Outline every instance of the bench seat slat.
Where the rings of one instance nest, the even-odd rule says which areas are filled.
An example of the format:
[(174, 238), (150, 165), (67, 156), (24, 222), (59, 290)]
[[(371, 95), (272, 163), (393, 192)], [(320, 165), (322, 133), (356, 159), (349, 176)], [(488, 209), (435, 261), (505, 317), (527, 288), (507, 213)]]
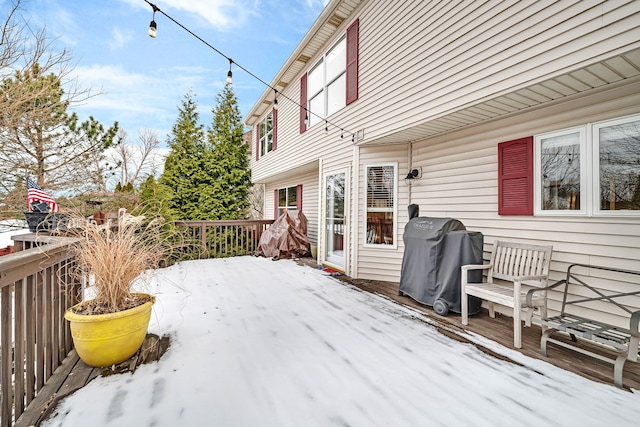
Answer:
[(568, 316), (554, 316), (541, 321), (542, 325), (556, 329), (563, 332), (570, 333), (583, 338), (606, 344), (621, 350), (626, 350), (631, 336), (627, 330), (598, 322), (588, 319), (575, 316)]

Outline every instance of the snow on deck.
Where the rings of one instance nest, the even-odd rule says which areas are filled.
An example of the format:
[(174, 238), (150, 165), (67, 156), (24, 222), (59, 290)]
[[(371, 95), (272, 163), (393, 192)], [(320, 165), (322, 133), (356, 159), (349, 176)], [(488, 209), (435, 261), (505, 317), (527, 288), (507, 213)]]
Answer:
[(172, 345), (159, 362), (140, 366), (135, 373), (100, 377), (62, 402), (46, 426), (307, 426), (556, 426), (636, 426), (640, 421), (640, 395), (597, 383), (494, 344), (493, 350), (516, 357), (523, 366), (499, 360), (476, 349), (473, 345), (457, 342), (437, 332), (421, 314), (382, 297), (359, 290), (290, 260), (274, 261), (265, 258), (239, 257), (185, 262), (157, 271), (151, 291), (157, 296), (150, 332), (171, 336)]

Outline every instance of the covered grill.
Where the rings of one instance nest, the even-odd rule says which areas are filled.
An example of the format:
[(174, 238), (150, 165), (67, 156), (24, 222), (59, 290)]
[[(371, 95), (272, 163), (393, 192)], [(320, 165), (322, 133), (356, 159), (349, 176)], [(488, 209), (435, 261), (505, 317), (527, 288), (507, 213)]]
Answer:
[[(460, 313), (461, 309), (460, 284), (461, 280), (461, 266), (468, 264), (482, 264), (483, 244), (483, 235), (479, 232), (468, 231), (460, 221), (450, 218), (419, 217), (415, 216), (406, 224), (404, 232), (404, 242), (405, 246), (401, 274), (399, 295), (406, 294), (421, 303), (431, 306), (439, 315), (445, 315), (450, 311)], [(473, 314), (479, 311), (482, 300), (469, 296), (469, 313)], [(480, 281), (482, 272), (477, 270), (470, 272), (469, 280)]]

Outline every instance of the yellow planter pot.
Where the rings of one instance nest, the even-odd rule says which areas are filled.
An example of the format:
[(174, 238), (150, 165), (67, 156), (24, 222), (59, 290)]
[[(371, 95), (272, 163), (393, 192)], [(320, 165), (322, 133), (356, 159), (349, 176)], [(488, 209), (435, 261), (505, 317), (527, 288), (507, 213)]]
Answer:
[(151, 314), (152, 306), (155, 302), (155, 297), (152, 300), (140, 306), (119, 312), (99, 315), (84, 315), (73, 313), (72, 308), (67, 310), (64, 316), (70, 323), (70, 328), (76, 351), (83, 362), (94, 367), (105, 367), (122, 362), (133, 356), (141, 346), (146, 336)]

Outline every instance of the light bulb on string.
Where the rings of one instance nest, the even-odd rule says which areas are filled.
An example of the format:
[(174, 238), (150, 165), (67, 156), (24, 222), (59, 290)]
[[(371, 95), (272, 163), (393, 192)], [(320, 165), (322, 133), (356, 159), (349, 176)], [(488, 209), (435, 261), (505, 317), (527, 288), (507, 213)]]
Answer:
[(153, 4), (151, 4), (153, 11), (152, 19), (150, 23), (148, 31), (148, 35), (152, 38), (156, 38), (157, 36), (157, 25), (155, 21), (155, 14), (159, 9)]
[[(229, 68), (226, 81), (228, 85), (232, 83), (232, 68), (234, 61), (229, 57), (185, 26), (161, 10), (149, 0), (143, 0), (153, 8), (153, 16), (148, 29), (148, 35), (153, 38), (157, 38), (157, 25), (155, 21), (155, 13), (159, 12), (184, 30), (203, 43), (208, 47), (229, 61)], [(274, 93), (273, 109), (277, 110), (279, 106), (277, 97), (278, 91), (268, 83), (252, 72), (238, 64), (236, 66), (263, 84), (273, 89)], [(309, 110), (308, 105), (304, 106), (282, 93), (281, 98), (283, 97), (305, 111), (304, 121), (305, 129), (310, 123), (309, 113), (314, 114)], [(341, 138), (344, 138), (344, 129), (340, 128), (334, 124), (330, 123), (341, 130)], [(325, 120), (325, 133), (328, 133), (328, 120)], [(347, 135), (352, 134), (352, 141), (355, 141), (355, 135), (347, 130)], [(319, 116), (318, 119), (323, 120)]]
[(231, 68), (233, 63), (233, 60), (230, 58), (228, 58), (229, 62), (229, 70), (227, 74), (226, 84), (232, 84), (232, 72)]

